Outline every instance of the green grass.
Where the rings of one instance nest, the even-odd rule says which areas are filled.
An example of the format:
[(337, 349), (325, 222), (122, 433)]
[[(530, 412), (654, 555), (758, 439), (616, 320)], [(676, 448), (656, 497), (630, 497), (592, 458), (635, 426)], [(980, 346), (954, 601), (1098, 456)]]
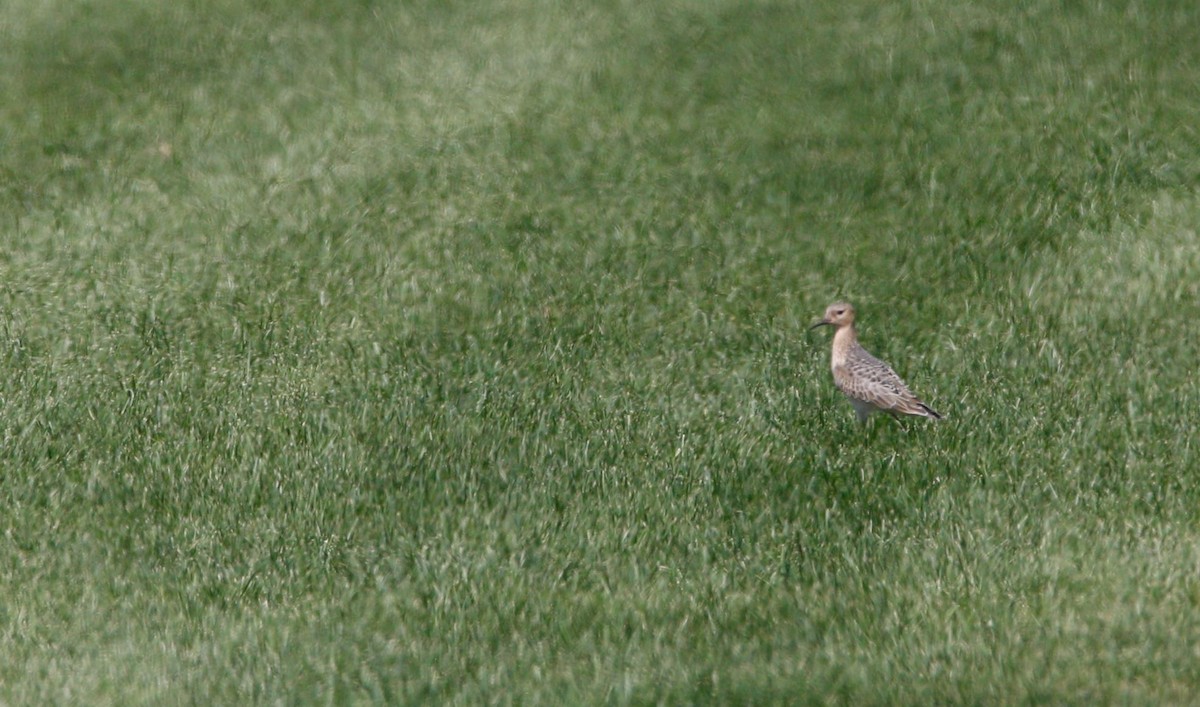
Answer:
[[(558, 703), (679, 704), (1186, 703), (1200, 690), (1200, 506), (1195, 321), (1200, 312), (1199, 9), (1185, 2), (699, 2), (207, 2), (11, 0), (0, 16), (0, 570), (0, 702), (7, 704)], [(863, 430), (829, 380), (828, 334), (805, 329), (835, 297), (857, 304), (864, 341), (948, 419), (937, 425), (875, 419)]]

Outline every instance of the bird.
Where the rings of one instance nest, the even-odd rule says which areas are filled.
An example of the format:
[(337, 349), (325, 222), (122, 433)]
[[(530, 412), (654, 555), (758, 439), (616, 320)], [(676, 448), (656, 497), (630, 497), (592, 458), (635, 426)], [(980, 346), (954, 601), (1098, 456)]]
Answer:
[(822, 326), (831, 326), (835, 328), (832, 346), (831, 366), (835, 385), (852, 403), (861, 424), (874, 412), (886, 412), (897, 418), (902, 414), (939, 420), (943, 416), (916, 397), (891, 367), (868, 352), (859, 344), (855, 324), (856, 309), (847, 302), (835, 302), (826, 309), (823, 318), (810, 327), (810, 331)]

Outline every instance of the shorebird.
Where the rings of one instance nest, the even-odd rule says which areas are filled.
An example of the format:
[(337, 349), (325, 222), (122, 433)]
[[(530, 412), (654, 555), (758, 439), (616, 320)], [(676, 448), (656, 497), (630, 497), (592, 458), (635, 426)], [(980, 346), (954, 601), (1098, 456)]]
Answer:
[(941, 419), (941, 415), (916, 397), (891, 367), (868, 352), (859, 344), (855, 327), (855, 310), (849, 303), (837, 302), (827, 308), (823, 318), (811, 326), (809, 330), (826, 325), (835, 327), (832, 348), (831, 366), (835, 384), (850, 400), (855, 409), (859, 421), (864, 422), (871, 413), (881, 411), (897, 417), (901, 414)]

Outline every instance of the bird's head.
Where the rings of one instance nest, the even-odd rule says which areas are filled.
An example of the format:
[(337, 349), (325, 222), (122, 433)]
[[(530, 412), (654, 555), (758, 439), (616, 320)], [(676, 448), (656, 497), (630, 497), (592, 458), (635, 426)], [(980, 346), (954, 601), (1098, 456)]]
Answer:
[(833, 326), (838, 329), (843, 327), (853, 325), (855, 317), (855, 310), (849, 303), (843, 302), (836, 302), (827, 308), (822, 319), (814, 324), (810, 328), (810, 330), (821, 326), (828, 325)]

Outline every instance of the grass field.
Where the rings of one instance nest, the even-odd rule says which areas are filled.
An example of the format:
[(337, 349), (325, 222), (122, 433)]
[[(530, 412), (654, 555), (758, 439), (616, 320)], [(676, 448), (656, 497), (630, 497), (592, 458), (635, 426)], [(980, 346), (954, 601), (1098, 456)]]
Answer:
[[(1200, 693), (1200, 336), (1200, 4), (1168, 1), (734, 0), (413, 2), (12, 0), (0, 6), (0, 678), (2, 704), (697, 704), (1184, 704)], [(828, 375), (828, 331), (807, 328), (836, 297), (856, 303), (864, 345), (891, 363), (946, 420), (857, 423)]]

